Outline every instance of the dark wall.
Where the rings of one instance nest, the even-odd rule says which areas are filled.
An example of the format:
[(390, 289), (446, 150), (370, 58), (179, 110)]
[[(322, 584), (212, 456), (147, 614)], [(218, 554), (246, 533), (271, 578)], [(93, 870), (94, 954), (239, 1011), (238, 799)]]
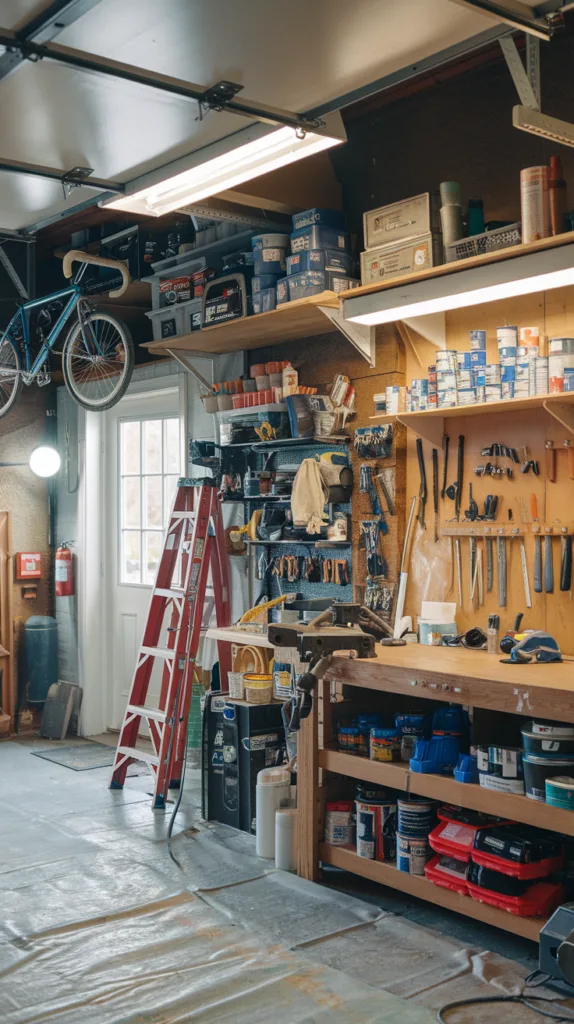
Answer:
[[(520, 220), (519, 171), (524, 167), (548, 162), (551, 154), (560, 153), (569, 190), (569, 208), (574, 209), (574, 149), (554, 145), (512, 127), (512, 108), (519, 100), (505, 61), (501, 59), (455, 78), (347, 121), (348, 144), (331, 151), (334, 167), (343, 189), (343, 204), (349, 218), (351, 231), (362, 237), (362, 212), (422, 192), (436, 189), (442, 180), (458, 180), (461, 184), (463, 197), (483, 198), (486, 220)], [(569, 29), (549, 43), (541, 43), (542, 110), (546, 113), (574, 123), (574, 26), (569, 21)]]

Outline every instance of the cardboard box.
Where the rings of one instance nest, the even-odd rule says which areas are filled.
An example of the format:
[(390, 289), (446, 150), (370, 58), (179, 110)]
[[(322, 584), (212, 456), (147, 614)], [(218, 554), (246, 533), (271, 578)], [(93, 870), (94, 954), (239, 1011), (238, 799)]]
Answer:
[(441, 230), (440, 217), (440, 197), (438, 193), (427, 192), (365, 213), (363, 215), (364, 245), (367, 250), (384, 245), (394, 244), (433, 232), (439, 234)]
[(395, 246), (382, 246), (361, 253), (361, 280), (363, 285), (378, 283), (384, 280), (401, 277), (411, 273), (420, 272), (442, 263), (442, 236), (428, 233), (417, 238)]

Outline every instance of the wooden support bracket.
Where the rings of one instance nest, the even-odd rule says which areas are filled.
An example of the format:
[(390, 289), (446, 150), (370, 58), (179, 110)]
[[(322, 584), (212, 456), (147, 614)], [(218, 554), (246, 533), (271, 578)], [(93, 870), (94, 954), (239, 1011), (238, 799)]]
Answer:
[(557, 398), (550, 397), (543, 402), (543, 409), (547, 412), (571, 434), (574, 435), (574, 405), (561, 401)]
[(422, 438), (430, 442), (432, 446), (440, 449), (442, 446), (442, 440), (444, 433), (444, 417), (427, 412), (418, 414), (408, 413), (405, 414), (399, 413), (396, 418), (398, 423), (412, 430)]

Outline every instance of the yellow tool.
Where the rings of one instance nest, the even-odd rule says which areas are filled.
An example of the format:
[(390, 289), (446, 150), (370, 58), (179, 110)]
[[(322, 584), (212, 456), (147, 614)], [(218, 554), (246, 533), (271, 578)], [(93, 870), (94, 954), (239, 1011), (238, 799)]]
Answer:
[(257, 605), (245, 612), (239, 621), (240, 623), (251, 622), (260, 618), (262, 613), (266, 613), (269, 609), (285, 602), (287, 595), (282, 596), (274, 599)]
[(243, 534), (247, 534), (249, 540), (257, 540), (257, 528), (261, 519), (263, 511), (262, 509), (256, 509), (253, 513), (248, 523), (241, 527), (237, 527), (230, 530), (229, 536), (232, 543), (237, 543)]
[(264, 421), (260, 426), (254, 428), (257, 435), (261, 441), (267, 441), (274, 440), (276, 436), (276, 430), (268, 421)]

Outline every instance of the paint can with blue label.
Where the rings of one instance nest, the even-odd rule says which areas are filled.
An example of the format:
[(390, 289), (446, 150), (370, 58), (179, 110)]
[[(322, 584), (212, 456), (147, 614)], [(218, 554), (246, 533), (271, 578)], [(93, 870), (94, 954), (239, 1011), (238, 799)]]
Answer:
[(545, 793), (546, 803), (552, 806), (571, 811), (574, 810), (574, 777), (566, 775), (549, 778), (545, 779)]
[(400, 871), (411, 874), (420, 876), (424, 876), (424, 868), (431, 855), (430, 847), (427, 839), (413, 839), (397, 833), (397, 866)]

